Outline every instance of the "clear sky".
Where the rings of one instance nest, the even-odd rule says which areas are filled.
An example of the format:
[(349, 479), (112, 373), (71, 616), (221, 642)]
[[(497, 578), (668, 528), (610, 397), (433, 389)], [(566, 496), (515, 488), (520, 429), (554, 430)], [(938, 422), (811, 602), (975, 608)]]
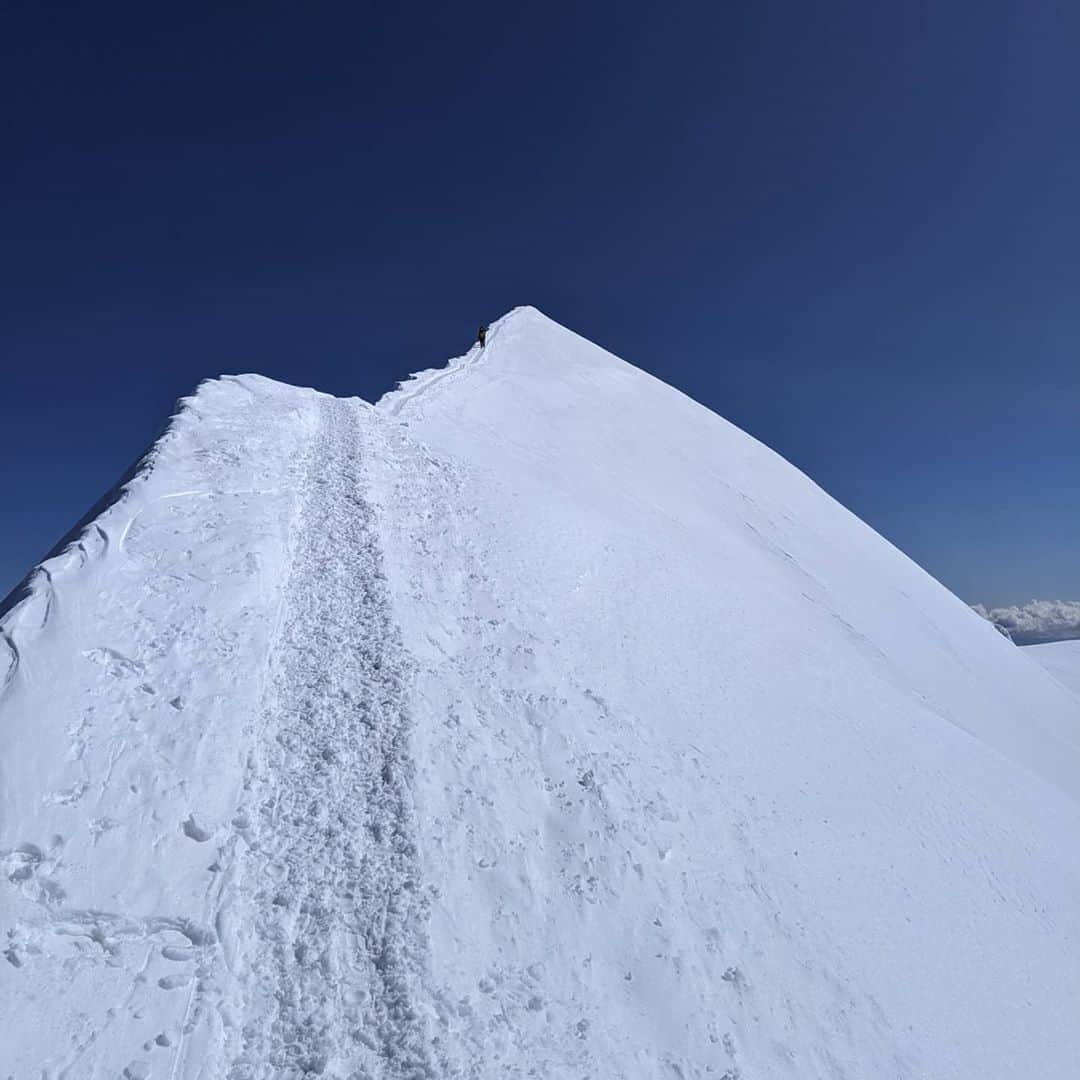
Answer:
[(457, 4), (287, 3), (50, 5), (18, 1), (5, 5), (1, 49), (3, 166), (0, 170), (0, 476), (0, 595), (8, 589), (128, 466), (183, 395), (204, 377), (244, 370), (373, 400), (406, 374), (466, 350), (478, 324), (526, 302), (699, 399), (781, 452), (968, 601), (1080, 598), (1080, 5), (1070, 0), (809, 4), (802, 2)]

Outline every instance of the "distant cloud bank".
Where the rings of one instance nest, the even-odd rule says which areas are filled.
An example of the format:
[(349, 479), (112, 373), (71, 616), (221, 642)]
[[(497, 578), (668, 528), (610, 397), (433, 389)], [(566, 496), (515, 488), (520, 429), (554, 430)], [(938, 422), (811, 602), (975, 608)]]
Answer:
[(989, 610), (981, 604), (972, 605), (974, 610), (992, 623), (1019, 645), (1025, 645), (1080, 638), (1080, 601), (1050, 601), (1032, 600), (1026, 604)]

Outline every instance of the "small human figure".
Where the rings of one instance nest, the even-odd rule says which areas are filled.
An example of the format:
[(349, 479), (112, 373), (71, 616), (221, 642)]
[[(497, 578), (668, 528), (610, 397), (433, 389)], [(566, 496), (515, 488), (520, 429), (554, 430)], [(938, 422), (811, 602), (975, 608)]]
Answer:
[(483, 325), (478, 329), (477, 341), (482, 349), (485, 345), (488, 328), (487, 325)]

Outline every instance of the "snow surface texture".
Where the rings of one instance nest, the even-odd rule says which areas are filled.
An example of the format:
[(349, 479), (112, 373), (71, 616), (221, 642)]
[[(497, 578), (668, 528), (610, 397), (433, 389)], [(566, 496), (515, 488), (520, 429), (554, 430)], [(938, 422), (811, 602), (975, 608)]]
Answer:
[(1064, 685), (1080, 695), (1080, 641), (1069, 641), (1031, 646), (1025, 649), (1026, 653), (1037, 661)]
[(1017, 644), (1025, 645), (1080, 638), (1080, 601), (1047, 601), (1033, 600), (1026, 604), (988, 610), (981, 604), (972, 605), (974, 610), (1002, 630)]
[(1080, 1075), (1080, 856), (1080, 702), (1060, 682), (779, 457), (682, 395), (524, 307), (491, 326), (487, 347), (415, 378), (373, 406), (246, 376), (203, 384), (119, 499), (68, 550), (45, 565), (2, 624), (0, 725), (0, 1077), (335, 1078), (669, 1077), (676, 1078), (1066, 1078)]

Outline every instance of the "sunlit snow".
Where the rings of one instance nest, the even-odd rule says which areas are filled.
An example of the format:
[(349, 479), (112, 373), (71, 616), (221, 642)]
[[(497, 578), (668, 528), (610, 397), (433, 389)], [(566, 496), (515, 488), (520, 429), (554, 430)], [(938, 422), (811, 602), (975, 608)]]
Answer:
[(247, 376), (207, 382), (185, 403), (138, 476), (70, 549), (38, 570), (27, 597), (4, 617), (0, 654), (0, 1076), (57, 1078), (623, 1078), (977, 1080), (1080, 1077), (1080, 698), (780, 457), (695, 402), (525, 307), (493, 324), (485, 347), (411, 380), (373, 406)]
[(1027, 647), (1025, 652), (1037, 661), (1066, 686), (1080, 694), (1080, 640), (1071, 640)]

